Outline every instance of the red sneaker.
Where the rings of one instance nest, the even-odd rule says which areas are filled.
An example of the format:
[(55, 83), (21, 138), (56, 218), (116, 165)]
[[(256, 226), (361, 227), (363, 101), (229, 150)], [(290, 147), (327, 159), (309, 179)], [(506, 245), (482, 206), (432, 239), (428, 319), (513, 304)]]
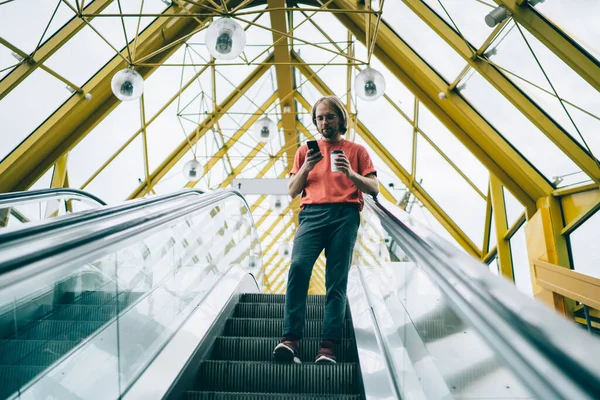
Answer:
[(273, 361), (281, 363), (292, 363), (301, 364), (298, 343), (300, 342), (296, 339), (283, 338), (279, 344), (275, 348), (273, 352)]
[(334, 350), (335, 346), (333, 342), (326, 340), (321, 342), (320, 350), (317, 355), (315, 362), (318, 363), (327, 363), (336, 364), (336, 358)]

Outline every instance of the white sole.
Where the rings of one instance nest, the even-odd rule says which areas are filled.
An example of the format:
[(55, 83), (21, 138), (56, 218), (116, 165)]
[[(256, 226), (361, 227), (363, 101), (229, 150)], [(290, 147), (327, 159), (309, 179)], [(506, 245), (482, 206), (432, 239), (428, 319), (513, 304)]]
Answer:
[(295, 356), (293, 349), (282, 343), (281, 343), (276, 346), (273, 352), (273, 358), (275, 362), (286, 363), (290, 363), (301, 364), (301, 360)]
[(325, 363), (336, 364), (336, 360), (333, 359), (323, 355), (324, 356), (319, 356), (315, 361), (315, 363)]

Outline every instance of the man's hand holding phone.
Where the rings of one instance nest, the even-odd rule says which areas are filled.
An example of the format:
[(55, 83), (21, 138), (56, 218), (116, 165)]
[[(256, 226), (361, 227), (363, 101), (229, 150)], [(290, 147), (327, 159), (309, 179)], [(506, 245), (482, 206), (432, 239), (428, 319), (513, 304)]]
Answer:
[(304, 166), (309, 172), (313, 169), (315, 165), (323, 159), (322, 153), (320, 152), (317, 141), (307, 141), (308, 150)]

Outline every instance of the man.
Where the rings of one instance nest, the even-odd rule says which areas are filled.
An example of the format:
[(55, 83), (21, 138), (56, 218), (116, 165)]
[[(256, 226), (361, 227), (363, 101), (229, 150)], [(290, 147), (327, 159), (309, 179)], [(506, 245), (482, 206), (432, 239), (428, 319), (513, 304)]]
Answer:
[[(349, 270), (360, 221), (360, 212), (364, 204), (362, 192), (375, 195), (379, 192), (376, 171), (364, 146), (343, 139), (342, 135), (348, 130), (348, 115), (341, 101), (337, 97), (329, 96), (318, 99), (312, 110), (313, 121), (322, 137), (318, 142), (320, 152), (307, 149), (307, 145), (301, 146), (296, 153), (294, 164), (288, 186), (291, 198), (302, 195), (299, 226), (295, 236), (286, 294), (284, 331), (282, 340), (273, 351), (274, 362), (300, 362), (298, 343), (302, 336), (305, 319), (307, 293), (314, 263), (324, 248), (326, 259), (326, 298), (321, 347), (315, 362), (336, 363), (335, 345), (341, 341), (346, 305), (346, 291)], [(340, 151), (332, 166), (330, 153), (335, 150)]]

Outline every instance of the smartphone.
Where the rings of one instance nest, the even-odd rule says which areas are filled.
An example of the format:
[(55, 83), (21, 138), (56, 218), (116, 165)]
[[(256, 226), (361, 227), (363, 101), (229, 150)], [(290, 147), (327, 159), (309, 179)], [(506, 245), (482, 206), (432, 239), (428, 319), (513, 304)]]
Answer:
[(307, 145), (309, 150), (313, 150), (313, 154), (321, 152), (320, 151), (320, 149), (316, 140), (310, 140), (312, 141), (307, 141)]

